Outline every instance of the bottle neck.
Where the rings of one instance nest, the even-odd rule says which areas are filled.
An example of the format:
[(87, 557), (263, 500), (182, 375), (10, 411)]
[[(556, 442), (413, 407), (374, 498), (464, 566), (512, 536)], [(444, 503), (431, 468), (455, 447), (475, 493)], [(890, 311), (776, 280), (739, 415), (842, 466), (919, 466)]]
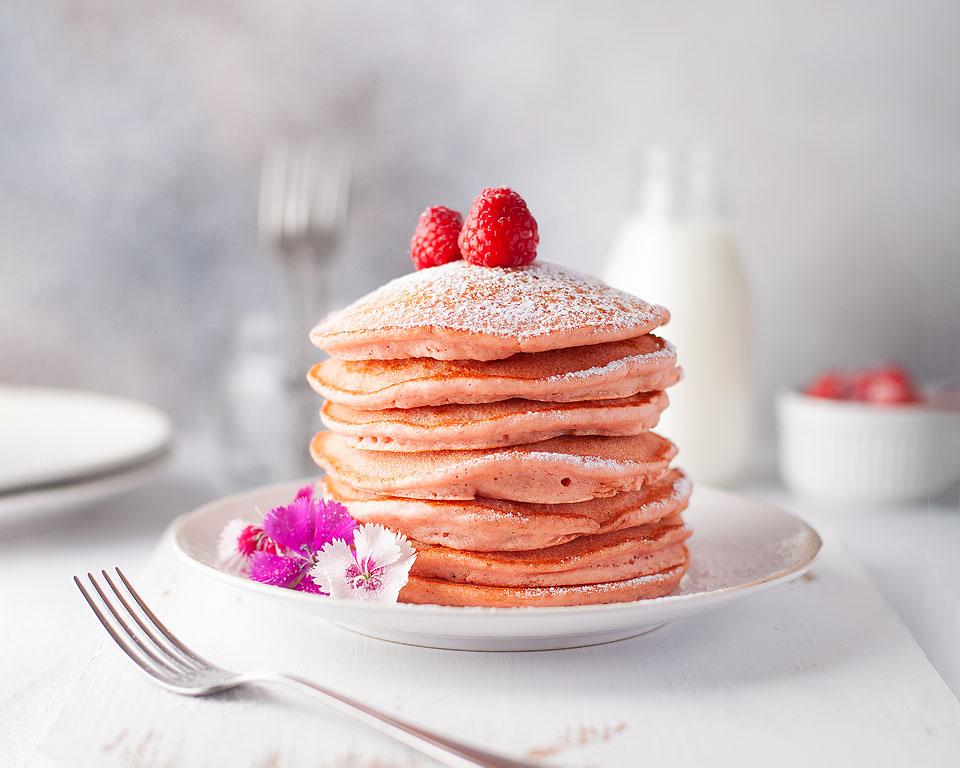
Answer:
[(716, 153), (711, 150), (703, 149), (682, 153), (664, 148), (656, 148), (648, 151), (644, 158), (637, 212), (638, 217), (646, 220), (674, 222), (679, 221), (718, 221), (727, 217), (717, 167)]

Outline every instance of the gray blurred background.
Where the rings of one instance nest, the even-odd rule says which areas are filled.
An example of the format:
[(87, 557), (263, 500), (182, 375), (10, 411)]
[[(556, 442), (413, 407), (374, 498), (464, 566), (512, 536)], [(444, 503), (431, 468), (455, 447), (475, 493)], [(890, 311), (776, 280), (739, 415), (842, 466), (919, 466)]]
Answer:
[(78, 386), (142, 397), (169, 409), (184, 429), (203, 429), (212, 423), (224, 350), (235, 318), (252, 308), (274, 308), (279, 300), (276, 266), (256, 240), (257, 187), (263, 141), (283, 130), (316, 130), (351, 137), (357, 149), (351, 217), (330, 281), (335, 302), (342, 304), (410, 267), (405, 250), (419, 210), (436, 202), (463, 209), (482, 186), (507, 184), (522, 192), (540, 223), (542, 258), (596, 272), (635, 199), (638, 152), (648, 142), (715, 143), (725, 150), (739, 239), (755, 298), (757, 373), (767, 431), (772, 393), (826, 366), (898, 359), (927, 381), (960, 381), (960, 4), (953, 2), (372, 2), (42, 2), (4, 2), (0, 19), (0, 380)]

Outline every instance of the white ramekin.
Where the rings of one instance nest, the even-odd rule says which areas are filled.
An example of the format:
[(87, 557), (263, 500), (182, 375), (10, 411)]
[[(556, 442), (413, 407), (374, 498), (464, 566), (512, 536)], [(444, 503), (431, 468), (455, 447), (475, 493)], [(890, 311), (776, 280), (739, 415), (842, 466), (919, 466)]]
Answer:
[(789, 488), (804, 495), (862, 501), (908, 501), (939, 494), (960, 477), (960, 412), (923, 405), (889, 407), (811, 397), (795, 391), (781, 392), (778, 399), (779, 459), (781, 476)]

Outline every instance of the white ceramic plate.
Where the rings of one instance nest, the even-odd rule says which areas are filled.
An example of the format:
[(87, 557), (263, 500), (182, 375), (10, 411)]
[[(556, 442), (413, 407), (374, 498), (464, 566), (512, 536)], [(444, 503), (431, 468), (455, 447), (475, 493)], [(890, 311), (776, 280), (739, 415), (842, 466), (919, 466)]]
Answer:
[(299, 484), (288, 483), (261, 488), (212, 502), (183, 517), (174, 528), (173, 545), (179, 556), (191, 565), (239, 589), (300, 611), (324, 618), (354, 632), (396, 642), (438, 648), (469, 650), (540, 650), (576, 647), (614, 641), (642, 634), (668, 622), (705, 612), (797, 577), (809, 569), (822, 544), (816, 532), (802, 521), (762, 502), (699, 486), (685, 517), (695, 533), (689, 541), (692, 564), (677, 593), (663, 598), (607, 605), (531, 608), (467, 608), (341, 601), (257, 583), (222, 569), (216, 554), (218, 535), (225, 524), (236, 517), (257, 521), (255, 506), (264, 509), (290, 500)]
[(172, 428), (169, 419), (157, 409), (138, 402), (86, 392), (32, 387), (0, 386), (0, 524), (82, 509), (98, 501), (142, 484), (154, 476), (166, 462), (172, 444)]
[(157, 409), (139, 402), (87, 392), (33, 387), (0, 386), (0, 494), (21, 493), (50, 486), (85, 481), (117, 473), (156, 458), (169, 448), (172, 432), (170, 420)]
[(110, 474), (95, 476), (87, 480), (41, 487), (18, 493), (0, 494), (0, 525), (5, 526), (27, 520), (35, 520), (43, 517), (61, 515), (85, 509), (101, 501), (145, 484), (161, 473), (169, 460), (171, 451), (167, 451), (143, 463), (131, 466)]

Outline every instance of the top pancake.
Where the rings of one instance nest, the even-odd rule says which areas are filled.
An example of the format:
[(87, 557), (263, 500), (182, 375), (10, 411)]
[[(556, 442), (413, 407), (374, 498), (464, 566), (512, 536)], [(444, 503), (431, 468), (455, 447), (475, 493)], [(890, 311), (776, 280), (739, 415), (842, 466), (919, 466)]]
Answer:
[(307, 379), (315, 390), (332, 402), (361, 409), (411, 408), (436, 405), (489, 403), (515, 398), (554, 402), (570, 402), (628, 397), (637, 393), (662, 390), (680, 381), (682, 371), (676, 364), (676, 349), (662, 338), (649, 334), (621, 341), (535, 353), (520, 353), (504, 360), (482, 361), (461, 360), (443, 362), (428, 358), (381, 361), (347, 361), (330, 358), (312, 367)]
[(404, 275), (390, 282), (322, 321), (311, 333), (313, 343), (334, 357), (351, 360), (427, 357), (442, 360), (497, 360), (522, 352), (535, 352), (621, 340), (643, 335), (669, 320), (667, 310), (605, 285), (597, 279), (549, 263), (537, 262), (517, 268), (489, 268), (458, 261)]

